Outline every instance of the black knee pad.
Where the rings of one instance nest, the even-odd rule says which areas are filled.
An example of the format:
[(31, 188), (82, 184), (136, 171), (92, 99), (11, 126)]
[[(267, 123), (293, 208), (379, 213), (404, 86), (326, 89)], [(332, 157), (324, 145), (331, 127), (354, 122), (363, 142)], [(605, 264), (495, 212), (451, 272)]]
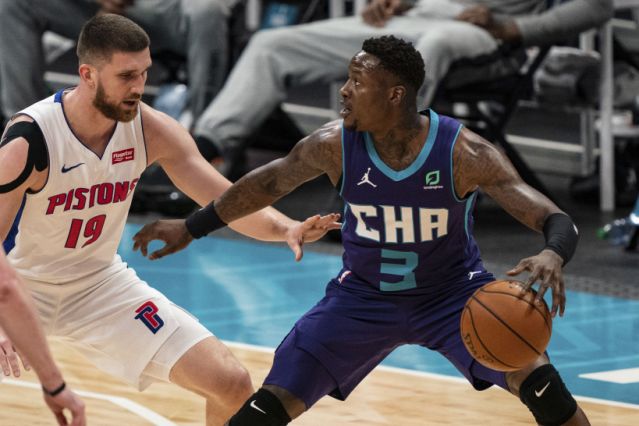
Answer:
[(241, 408), (226, 424), (229, 426), (285, 426), (292, 420), (279, 399), (272, 393), (265, 389), (261, 388), (247, 400)]
[(567, 389), (556, 369), (551, 364), (547, 364), (540, 367), (533, 371), (523, 382), (520, 387), (520, 399), (527, 406), (534, 416), (538, 424), (545, 426), (557, 426), (562, 424), (569, 420), (575, 413), (577, 409), (577, 403)]

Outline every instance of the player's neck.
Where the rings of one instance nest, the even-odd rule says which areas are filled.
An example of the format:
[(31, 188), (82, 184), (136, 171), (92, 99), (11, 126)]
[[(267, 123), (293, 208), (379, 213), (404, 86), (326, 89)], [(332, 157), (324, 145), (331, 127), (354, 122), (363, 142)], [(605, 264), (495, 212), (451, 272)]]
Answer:
[(397, 120), (395, 120), (391, 126), (385, 126), (385, 129), (375, 132), (368, 132), (371, 134), (375, 148), (382, 160), (390, 167), (395, 170), (403, 170), (405, 167), (413, 162), (423, 147), (425, 142), (429, 127), (429, 120), (423, 116), (418, 115), (414, 116), (404, 116)]
[(387, 148), (394, 147), (394, 149), (403, 149), (416, 144), (420, 145), (423, 143), (418, 135), (427, 133), (429, 120), (425, 117), (419, 114), (409, 115), (402, 115), (386, 123), (379, 129), (369, 131), (376, 146), (383, 146)]
[(66, 117), (73, 132), (86, 146), (100, 156), (103, 153), (115, 126), (117, 122), (104, 116), (93, 104), (90, 95), (79, 87), (64, 94), (63, 103)]

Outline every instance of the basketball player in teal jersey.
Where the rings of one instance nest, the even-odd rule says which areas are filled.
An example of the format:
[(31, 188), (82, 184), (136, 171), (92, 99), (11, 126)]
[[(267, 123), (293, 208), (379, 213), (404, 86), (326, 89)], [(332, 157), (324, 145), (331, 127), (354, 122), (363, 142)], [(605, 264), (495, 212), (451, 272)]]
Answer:
[(280, 426), (301, 414), (326, 394), (343, 400), (369, 372), (395, 348), (405, 344), (417, 344), (441, 353), (480, 391), (495, 384), (518, 396), (541, 425), (588, 425), (588, 421), (545, 354), (521, 370), (507, 373), (492, 370), (476, 362), (464, 347), (459, 330), (460, 316), (465, 303), (475, 290), (495, 278), (484, 268), (473, 234), (472, 210), (479, 187), (513, 216), (532, 229), (545, 234), (546, 246), (539, 254), (522, 260), (509, 274), (530, 273), (525, 288), (540, 280), (538, 303), (548, 289), (552, 289), (552, 314), (563, 314), (566, 302), (561, 267), (574, 255), (578, 233), (571, 219), (548, 199), (522, 181), (508, 160), (492, 145), (450, 118), (430, 110), (419, 113), (416, 108), (416, 94), (424, 79), (424, 62), (412, 45), (391, 36), (365, 40), (362, 50), (351, 59), (348, 80), (341, 90), (343, 100), (342, 119), (327, 124), (297, 144), (290, 154), (246, 175), (215, 202), (184, 220), (164, 221), (146, 226), (134, 239), (143, 250), (152, 238), (161, 238), (168, 244), (150, 257), (157, 258), (185, 247), (190, 241), (271, 203), (310, 179), (326, 173), (345, 201), (343, 267), (327, 285), (326, 296), (298, 321), (276, 351), (273, 366), (263, 385), (227, 423), (232, 426)]

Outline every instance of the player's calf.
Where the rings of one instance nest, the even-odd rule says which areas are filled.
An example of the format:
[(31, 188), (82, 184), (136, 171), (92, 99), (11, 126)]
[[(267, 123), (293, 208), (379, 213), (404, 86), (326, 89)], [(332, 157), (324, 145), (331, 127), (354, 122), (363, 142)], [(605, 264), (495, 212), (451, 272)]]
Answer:
[(577, 404), (575, 400), (567, 389), (558, 372), (550, 363), (539, 367), (530, 373), (519, 388), (520, 400), (530, 409), (538, 424), (545, 426), (558, 426), (564, 424), (573, 417), (578, 408)]
[(277, 396), (265, 389), (261, 388), (247, 400), (241, 408), (224, 426), (253, 426), (257, 425), (264, 426), (286, 426), (291, 420), (291, 418)]

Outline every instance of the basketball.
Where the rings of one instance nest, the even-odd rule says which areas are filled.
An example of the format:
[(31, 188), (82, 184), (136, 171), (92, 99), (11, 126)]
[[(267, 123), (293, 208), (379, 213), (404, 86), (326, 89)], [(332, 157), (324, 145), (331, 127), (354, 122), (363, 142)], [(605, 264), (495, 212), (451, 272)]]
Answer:
[(489, 283), (478, 289), (468, 300), (461, 315), (460, 327), (462, 339), (467, 349), (476, 360), (485, 366), (498, 371), (512, 371), (521, 369), (543, 354), (549, 342), (552, 329), (552, 320), (548, 307), (544, 301), (540, 304), (533, 303), (536, 292), (532, 289), (522, 294), (521, 289), (523, 283), (511, 280), (497, 280)]

